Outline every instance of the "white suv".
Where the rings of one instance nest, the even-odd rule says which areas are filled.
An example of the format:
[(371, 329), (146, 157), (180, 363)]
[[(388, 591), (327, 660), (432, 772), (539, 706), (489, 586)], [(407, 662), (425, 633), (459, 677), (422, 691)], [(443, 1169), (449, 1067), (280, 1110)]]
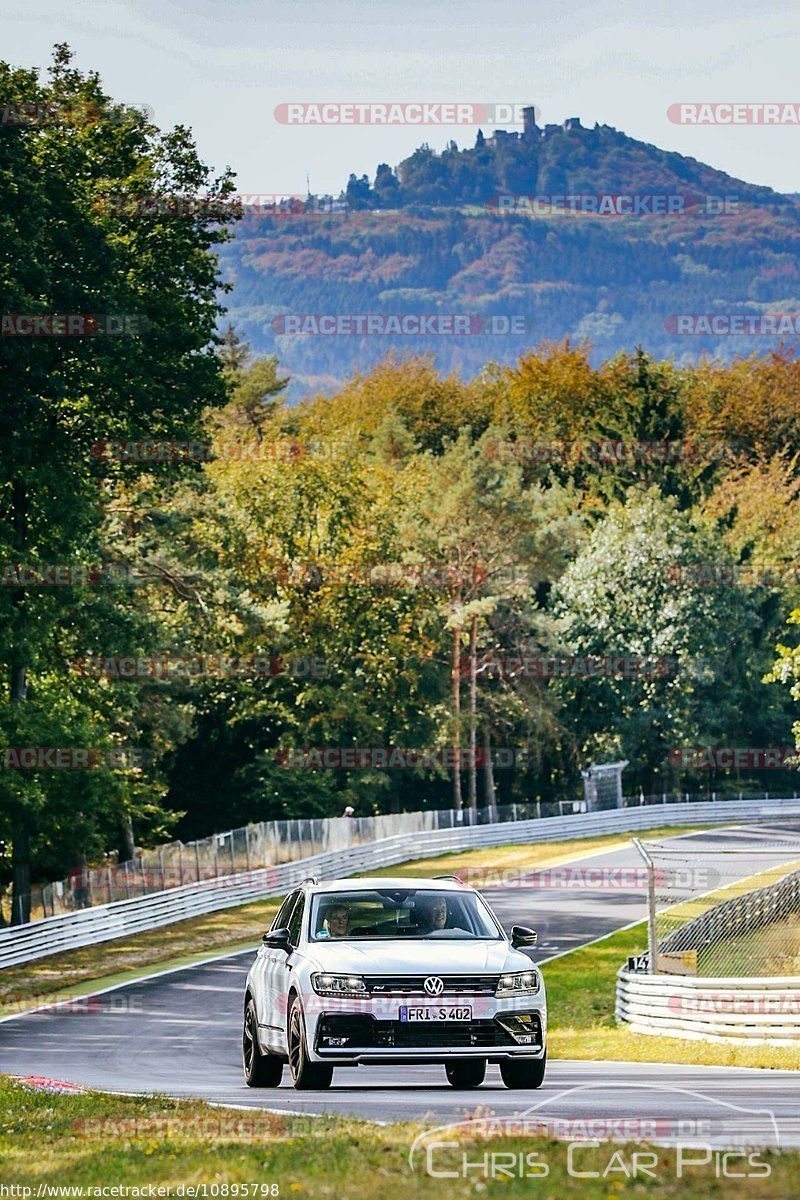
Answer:
[(544, 1079), (546, 1060), (546, 997), (541, 974), (519, 947), (535, 945), (535, 931), (514, 925), (510, 940), (480, 893), (454, 879), (369, 878), (321, 883), (310, 879), (291, 893), (283, 903), (247, 976), (244, 1006), (243, 1060), (246, 1082), (253, 1087), (278, 1087), (287, 1059), (295, 1088), (316, 1089), (330, 1086), (334, 1065), (442, 1063), (450, 1083), (460, 1089), (480, 1086), (488, 1062), (498, 1063), (505, 1084), (511, 1088), (538, 1088)]

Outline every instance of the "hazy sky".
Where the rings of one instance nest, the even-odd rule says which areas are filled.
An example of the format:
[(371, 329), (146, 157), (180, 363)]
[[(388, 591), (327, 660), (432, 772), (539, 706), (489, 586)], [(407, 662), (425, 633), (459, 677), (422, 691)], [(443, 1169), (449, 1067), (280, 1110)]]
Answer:
[(474, 143), (475, 128), (285, 126), (274, 120), (276, 104), (293, 101), (404, 101), (533, 102), (545, 123), (578, 114), (585, 124), (607, 123), (643, 141), (699, 158), (738, 177), (786, 191), (800, 191), (800, 126), (682, 127), (667, 120), (667, 106), (678, 101), (800, 101), (800, 7), (792, 0), (767, 0), (765, 8), (738, 0), (680, 0), (645, 5), (628, 0), (505, 0), (409, 0), (392, 6), (385, 0), (192, 0), (184, 4), (166, 0), (82, 0), (66, 8), (62, 0), (15, 0), (7, 0), (0, 22), (0, 57), (17, 65), (46, 67), (53, 42), (69, 41), (81, 69), (97, 69), (116, 99), (151, 106), (162, 129), (179, 122), (192, 126), (203, 159), (218, 169), (229, 163), (238, 174), (239, 191), (251, 193), (304, 192), (307, 172), (314, 192), (338, 191), (351, 171), (372, 176), (380, 160), (394, 165), (425, 140), (438, 149), (451, 137), (461, 145)]

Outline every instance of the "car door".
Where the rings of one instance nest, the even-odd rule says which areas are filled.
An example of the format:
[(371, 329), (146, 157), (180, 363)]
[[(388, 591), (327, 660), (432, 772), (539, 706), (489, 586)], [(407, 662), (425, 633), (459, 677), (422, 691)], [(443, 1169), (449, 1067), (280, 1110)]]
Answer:
[(273, 951), (268, 966), (270, 994), (272, 998), (273, 1009), (279, 1022), (281, 1037), (280, 1046), (285, 1049), (288, 1012), (288, 995), (292, 977), (294, 953), (300, 942), (306, 910), (306, 897), (304, 893), (300, 893), (290, 915), (288, 926), (293, 952), (288, 954), (283, 951)]
[[(273, 992), (271, 975), (274, 957), (279, 954), (285, 959), (285, 955), (261, 943), (252, 969), (255, 985), (255, 998), (258, 1021), (267, 1042), (271, 1043), (274, 1039), (274, 1031), (282, 1026), (280, 1012), (275, 1012), (276, 998)], [(270, 927), (270, 931), (287, 927), (300, 893), (295, 889), (283, 902)]]

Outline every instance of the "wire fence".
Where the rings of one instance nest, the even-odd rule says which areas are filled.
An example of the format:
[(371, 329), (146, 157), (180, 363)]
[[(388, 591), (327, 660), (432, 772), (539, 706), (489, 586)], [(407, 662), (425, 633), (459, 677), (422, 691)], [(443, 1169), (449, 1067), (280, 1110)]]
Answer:
[[(691, 793), (674, 792), (623, 797), (601, 796), (594, 802), (583, 799), (530, 802), (462, 810), (442, 809), (352, 817), (277, 820), (256, 823), (186, 843), (177, 840), (144, 852), (131, 861), (120, 863), (110, 859), (102, 864), (76, 867), (63, 879), (33, 887), (30, 897), (30, 920), (36, 920), (162, 891), (187, 884), (289, 862), (330, 851), (342, 850), (402, 833), (412, 838), (422, 832), (646, 805), (750, 798), (747, 793)], [(750, 793), (751, 797), (769, 799), (769, 793)], [(12, 912), (12, 924), (20, 921), (18, 913)], [(413, 840), (409, 845), (409, 858), (413, 857)], [(21, 904), (18, 897), (11, 900), (14, 906)]]
[(645, 965), (650, 973), (707, 977), (800, 976), (800, 829), (779, 831), (750, 827), (737, 831), (725, 830), (726, 840), (740, 840), (740, 846), (717, 846), (712, 830), (701, 839), (669, 844), (648, 842), (642, 847), (648, 868), (649, 951)]

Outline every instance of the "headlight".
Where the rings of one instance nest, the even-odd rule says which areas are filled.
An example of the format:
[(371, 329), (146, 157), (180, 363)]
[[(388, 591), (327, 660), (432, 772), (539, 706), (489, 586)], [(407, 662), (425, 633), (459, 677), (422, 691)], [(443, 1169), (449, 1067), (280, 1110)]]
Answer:
[(496, 994), (500, 995), (507, 994), (511, 995), (515, 994), (536, 993), (540, 988), (540, 977), (538, 971), (529, 971), (520, 973), (506, 974), (501, 976), (498, 983)]
[(363, 978), (356, 976), (328, 974), (318, 974), (311, 975), (312, 986), (317, 994), (327, 996), (359, 996), (367, 993), (367, 988)]

